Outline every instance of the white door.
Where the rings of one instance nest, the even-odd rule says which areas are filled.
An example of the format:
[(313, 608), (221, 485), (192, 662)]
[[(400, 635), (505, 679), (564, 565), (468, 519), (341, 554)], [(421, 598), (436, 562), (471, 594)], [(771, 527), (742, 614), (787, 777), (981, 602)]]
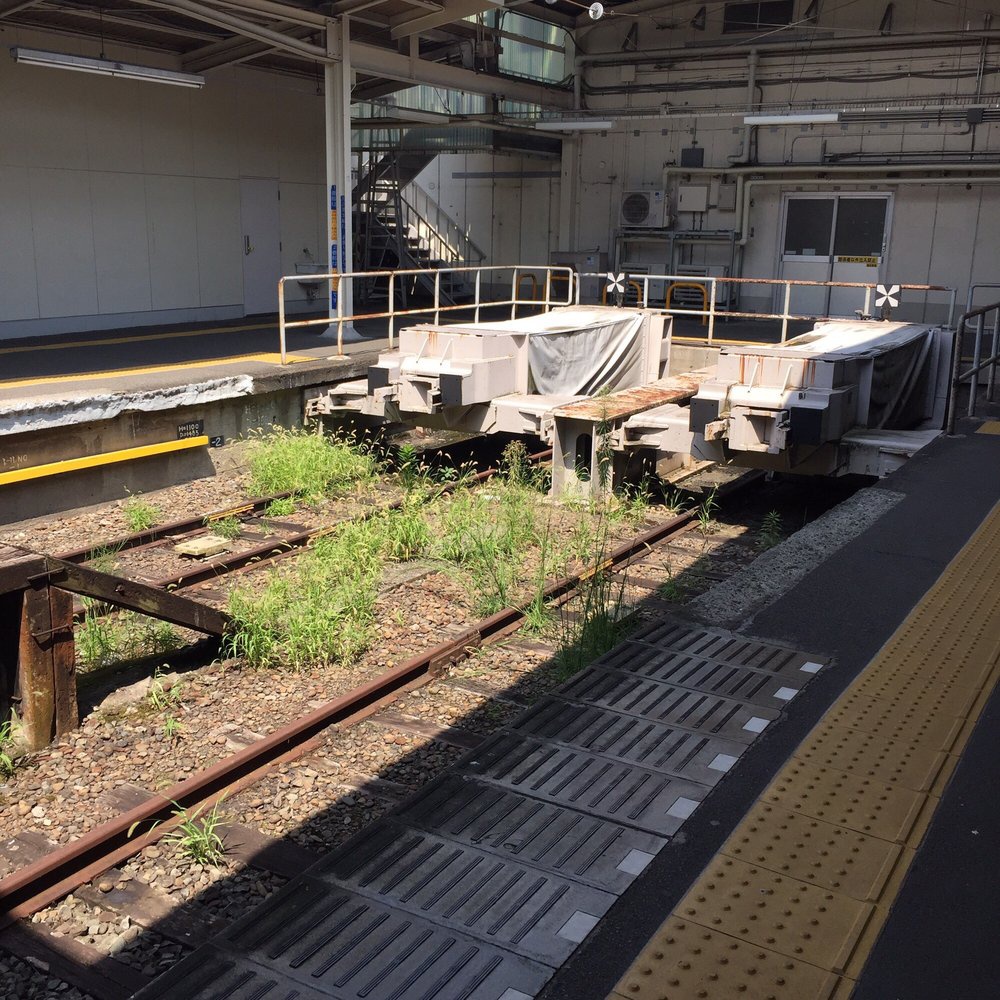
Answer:
[[(884, 193), (828, 194), (795, 194), (785, 195), (783, 210), (780, 277), (813, 281), (878, 283), (888, 242), (891, 196)], [(865, 294), (863, 288), (793, 287), (790, 300), (790, 311), (795, 314), (815, 316), (851, 316), (864, 306)], [(775, 311), (780, 312), (783, 304), (783, 290), (779, 290)]]
[(241, 178), (241, 203), (244, 305), (244, 315), (277, 312), (277, 284), (281, 275), (280, 262), (280, 231), (278, 181), (274, 179)]
[[(877, 284), (882, 278), (882, 266), (887, 250), (891, 203), (889, 195), (846, 194), (838, 197), (834, 235), (831, 280), (835, 282), (857, 282)], [(833, 316), (854, 316), (855, 311), (864, 308), (865, 290), (854, 288), (831, 288), (828, 313)], [(874, 311), (873, 298), (870, 308)]]

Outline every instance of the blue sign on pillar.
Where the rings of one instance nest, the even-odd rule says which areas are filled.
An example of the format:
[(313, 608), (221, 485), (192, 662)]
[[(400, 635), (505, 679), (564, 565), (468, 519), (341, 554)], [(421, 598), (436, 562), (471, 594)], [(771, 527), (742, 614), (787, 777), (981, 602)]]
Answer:
[[(343, 242), (343, 227), (338, 227), (337, 194), (337, 185), (331, 185), (330, 194), (330, 273), (335, 273), (339, 271), (338, 258), (338, 236)], [(337, 282), (333, 281), (331, 287), (331, 293), (330, 306), (334, 311), (337, 307), (338, 299)]]

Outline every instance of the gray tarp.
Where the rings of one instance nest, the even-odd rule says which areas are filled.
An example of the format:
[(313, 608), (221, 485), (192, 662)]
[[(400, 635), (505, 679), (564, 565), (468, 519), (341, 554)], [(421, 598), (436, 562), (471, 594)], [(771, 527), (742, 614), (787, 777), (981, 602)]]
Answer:
[(606, 386), (613, 390), (629, 388), (645, 383), (641, 313), (607, 308), (569, 307), (511, 321), (477, 324), (475, 329), (527, 335), (529, 368), (533, 385), (530, 390), (544, 395), (589, 396)]
[(529, 367), (535, 391), (544, 395), (592, 395), (605, 386), (613, 390), (630, 388), (645, 382), (641, 331), (642, 317), (638, 314), (628, 314), (609, 322), (605, 314), (600, 323), (569, 332), (551, 331), (532, 333), (529, 339)]

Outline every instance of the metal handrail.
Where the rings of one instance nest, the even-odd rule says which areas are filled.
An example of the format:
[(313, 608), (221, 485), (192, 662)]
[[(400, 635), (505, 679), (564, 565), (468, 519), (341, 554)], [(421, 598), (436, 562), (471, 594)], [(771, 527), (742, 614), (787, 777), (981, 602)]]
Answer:
[[(400, 197), (407, 211), (413, 214), (426, 230), (426, 235), (417, 229), (417, 238), (436, 241), (446, 253), (438, 254), (439, 258), (451, 262), (463, 261), (475, 265), (479, 264), (488, 256), (460, 226), (432, 197), (417, 184), (412, 183), (400, 191)], [(428, 217), (428, 207), (433, 207), (438, 222), (432, 222)], [(422, 198), (424, 202), (424, 208), (420, 208), (416, 203)]]
[[(530, 270), (545, 276), (544, 294), (541, 298), (523, 299), (518, 296), (519, 275), (526, 269), (519, 265), (491, 265), (444, 268), (406, 269), (282, 276), (278, 283), (279, 336), (281, 364), (287, 364), (286, 330), (336, 323), (338, 355), (343, 356), (343, 333), (345, 324), (364, 319), (388, 319), (388, 337), (390, 349), (394, 343), (396, 318), (433, 313), (435, 325), (439, 322), (441, 313), (474, 310), (474, 319), (478, 323), (482, 307), (510, 307), (514, 318), (518, 306), (539, 305), (547, 311), (554, 307), (573, 305), (575, 292), (572, 267), (536, 265)], [(329, 288), (354, 279), (386, 280), (388, 293), (388, 311), (345, 315), (343, 311), (343, 296), (338, 294), (336, 315), (304, 320), (287, 321), (285, 310), (285, 283), (326, 280)], [(396, 279), (426, 276), (434, 280), (433, 306), (395, 309), (395, 294)], [(443, 275), (452, 276), (461, 274), (474, 276), (474, 295), (471, 303), (441, 304), (441, 279)], [(500, 272), (512, 272), (509, 297), (484, 299), (482, 280), (483, 274), (493, 275)], [(566, 299), (552, 298), (553, 277), (566, 281)]]
[[(970, 418), (975, 416), (979, 372), (988, 369), (986, 400), (991, 403), (994, 399), (997, 377), (997, 367), (1000, 362), (1000, 301), (963, 313), (959, 320), (954, 340), (951, 390), (948, 409), (948, 433), (954, 435), (957, 421), (957, 393), (960, 385), (967, 380), (970, 384), (967, 414)], [(962, 344), (969, 322), (976, 319), (972, 366), (964, 372), (960, 372), (962, 357)], [(982, 345), (986, 318), (991, 311), (994, 315), (992, 333), (992, 356), (984, 360), (982, 356)]]
[[(789, 311), (792, 287), (856, 288), (865, 290), (862, 312), (869, 316), (877, 283), (818, 281), (800, 279), (748, 278), (636, 273), (625, 273), (624, 278), (641, 284), (643, 289), (639, 305), (644, 308), (650, 308), (649, 286), (652, 281), (696, 283), (708, 286), (709, 300), (707, 309), (679, 309), (671, 307), (664, 310), (671, 315), (708, 317), (707, 343), (713, 342), (716, 320), (720, 314), (727, 318), (766, 319), (782, 320), (781, 343), (786, 342), (789, 321), (814, 321), (830, 318), (826, 316), (793, 314)], [(782, 313), (745, 312), (718, 309), (718, 289), (720, 284), (733, 285), (759, 285), (780, 286), (784, 289)], [(903, 291), (948, 292), (948, 327), (954, 315), (957, 291), (954, 287), (923, 284), (898, 284), (898, 288)], [(614, 277), (603, 272), (582, 272), (577, 275), (577, 292), (576, 303), (580, 304), (581, 278), (595, 278), (602, 280)]]

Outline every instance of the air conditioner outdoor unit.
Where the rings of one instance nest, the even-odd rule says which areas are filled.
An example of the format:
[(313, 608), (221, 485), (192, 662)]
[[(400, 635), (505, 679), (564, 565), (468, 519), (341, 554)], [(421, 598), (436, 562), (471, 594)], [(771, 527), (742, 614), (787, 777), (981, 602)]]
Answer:
[(668, 201), (663, 190), (643, 190), (639, 191), (623, 191), (620, 207), (620, 225), (624, 228), (664, 228), (668, 222), (667, 207)]

